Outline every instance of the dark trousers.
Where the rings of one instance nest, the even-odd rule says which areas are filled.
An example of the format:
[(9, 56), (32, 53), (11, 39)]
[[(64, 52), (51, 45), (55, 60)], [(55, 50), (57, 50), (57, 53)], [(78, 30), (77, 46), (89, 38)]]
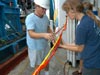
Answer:
[(83, 68), (82, 75), (100, 75), (100, 69), (91, 69)]

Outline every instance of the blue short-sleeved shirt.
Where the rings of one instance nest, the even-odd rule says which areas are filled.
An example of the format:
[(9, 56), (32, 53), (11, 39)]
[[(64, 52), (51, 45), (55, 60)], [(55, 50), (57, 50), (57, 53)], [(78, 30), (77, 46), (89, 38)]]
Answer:
[(28, 48), (32, 49), (33, 50), (41, 50), (45, 49), (48, 45), (48, 41), (47, 40), (43, 38), (37, 39), (31, 38), (28, 33), (28, 30), (33, 30), (37, 33), (47, 33), (48, 28), (49, 24), (50, 24), (48, 19), (46, 15), (43, 16), (43, 18), (41, 18), (37, 16), (33, 13), (32, 13), (27, 16), (25, 21), (27, 30), (27, 42)]
[(97, 33), (96, 29), (95, 29), (97, 26), (95, 22), (89, 17), (86, 15), (84, 16), (83, 16), (82, 20), (81, 20), (79, 25), (77, 26), (76, 33), (76, 39), (75, 37), (76, 41), (76, 44), (79, 45), (84, 45), (85, 46), (82, 52), (81, 53), (81, 58), (83, 59), (83, 63), (84, 67), (89, 68), (99, 68), (100, 70), (100, 37)]

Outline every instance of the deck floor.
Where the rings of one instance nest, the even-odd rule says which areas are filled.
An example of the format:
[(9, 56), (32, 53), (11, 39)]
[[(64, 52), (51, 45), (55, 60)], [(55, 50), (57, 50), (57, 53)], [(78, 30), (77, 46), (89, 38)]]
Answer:
[[(63, 72), (64, 66), (64, 62), (66, 62), (67, 57), (66, 56), (67, 52), (66, 54), (67, 51), (60, 49), (58, 49), (55, 55), (51, 60), (49, 64), (50, 65), (49, 68), (49, 75), (64, 75), (64, 71)], [(33, 71), (33, 67), (32, 69), (29, 64), (29, 60), (27, 56), (23, 61), (12, 70), (8, 75), (32, 75)], [(69, 70), (68, 74), (65, 72), (66, 74), (65, 75), (72, 75), (72, 72), (78, 69), (79, 68), (75, 68), (71, 67)], [(44, 70), (42, 70), (41, 73), (41, 75), (44, 75)], [(66, 69), (66, 71), (67, 71), (67, 70)]]

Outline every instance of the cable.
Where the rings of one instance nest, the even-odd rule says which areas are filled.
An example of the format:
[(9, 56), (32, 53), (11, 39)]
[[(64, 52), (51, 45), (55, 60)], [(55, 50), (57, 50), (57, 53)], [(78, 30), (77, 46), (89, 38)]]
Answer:
[[(72, 63), (68, 61), (66, 61), (64, 65), (64, 66), (63, 70), (64, 74), (65, 75), (69, 75), (69, 71), (72, 66)], [(68, 74), (66, 74), (66, 73), (67, 73)]]
[(64, 66), (63, 69), (63, 71), (64, 75), (69, 75), (69, 71), (72, 66), (72, 63), (69, 61), (64, 62), (57, 56), (59, 55), (55, 55), (56, 60), (61, 64)]

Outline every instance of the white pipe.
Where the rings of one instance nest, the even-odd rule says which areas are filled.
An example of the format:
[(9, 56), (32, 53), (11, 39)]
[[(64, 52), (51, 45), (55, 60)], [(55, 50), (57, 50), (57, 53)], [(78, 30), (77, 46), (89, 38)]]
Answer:
[(100, 0), (98, 0), (98, 7), (100, 10)]
[(94, 0), (89, 0), (91, 4), (95, 5), (94, 4)]
[[(70, 43), (70, 34), (69, 36), (70, 32), (70, 20), (68, 16), (68, 19), (67, 30), (66, 29), (67, 34), (65, 34), (67, 38), (67, 43)], [(68, 49), (67, 54), (67, 60), (70, 61), (70, 51)]]
[[(64, 30), (63, 36), (64, 37), (62, 37), (65, 43), (72, 43), (74, 41), (75, 37), (75, 23), (74, 19), (73, 21), (69, 18), (68, 17), (68, 21), (67, 24), (68, 22), (67, 26), (67, 30), (65, 32)], [(66, 19), (65, 15), (66, 17), (66, 15), (64, 11), (62, 9), (62, 5), (65, 0), (58, 0), (58, 27), (62, 27), (62, 26), (64, 23)], [(75, 60), (76, 55), (75, 57), (75, 52), (74, 52), (67, 50), (67, 54), (66, 52), (67, 56), (67, 60), (71, 62), (72, 62), (72, 66), (75, 67), (76, 65), (76, 61), (75, 63), (76, 58)]]
[[(72, 25), (71, 27), (72, 23), (72, 20), (69, 19), (69, 43), (71, 43), (72, 39), (71, 29)], [(72, 62), (72, 51), (70, 51), (70, 58), (69, 59), (71, 60), (68, 60)]]
[(62, 9), (62, 6), (65, 0), (58, 0), (58, 23), (59, 25), (57, 26), (62, 27), (65, 21), (66, 17), (65, 18), (66, 14)]
[(53, 26), (53, 20), (50, 20), (50, 27), (52, 31), (54, 31)]
[[(72, 32), (73, 36), (72, 34), (73, 39), (72, 37), (72, 42), (76, 41), (75, 40), (75, 19), (72, 24), (72, 28), (73, 32), (72, 30), (73, 34)], [(72, 59), (73, 57), (72, 66), (75, 67), (76, 67), (76, 56), (74, 51), (72, 54), (73, 55)]]

